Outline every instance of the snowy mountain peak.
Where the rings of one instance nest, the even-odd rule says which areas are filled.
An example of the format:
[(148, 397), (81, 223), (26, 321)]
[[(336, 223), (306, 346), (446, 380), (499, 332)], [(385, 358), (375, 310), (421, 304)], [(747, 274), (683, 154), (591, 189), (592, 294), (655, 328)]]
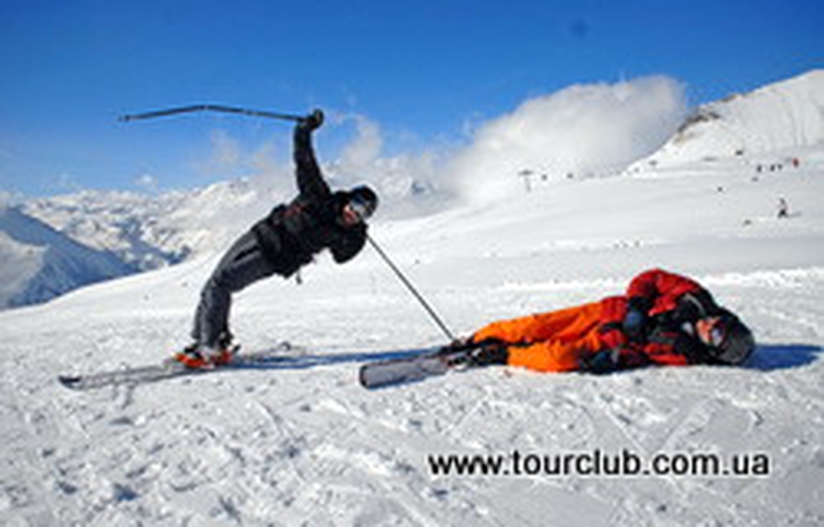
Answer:
[(24, 206), (25, 212), (84, 244), (96, 249), (112, 252), (129, 265), (139, 270), (155, 269), (182, 261), (189, 257), (219, 250), (229, 237), (233, 236), (258, 214), (265, 212), (267, 204), (259, 198), (265, 193), (246, 178), (214, 184), (188, 192), (173, 191), (157, 196), (127, 192), (98, 192), (88, 191), (67, 195), (29, 201)]
[(45, 301), (84, 285), (124, 275), (133, 270), (110, 253), (91, 249), (73, 240), (42, 222), (12, 207), (0, 208), (0, 260), (3, 264), (0, 268), (0, 308), (31, 304)]
[(669, 167), (697, 161), (761, 155), (779, 151), (789, 148), (811, 146), (824, 142), (824, 70), (814, 70), (791, 79), (766, 86), (746, 94), (735, 94), (719, 101), (700, 106), (689, 116), (679, 130), (661, 149), (650, 156), (635, 163), (629, 171), (643, 170), (653, 167)]

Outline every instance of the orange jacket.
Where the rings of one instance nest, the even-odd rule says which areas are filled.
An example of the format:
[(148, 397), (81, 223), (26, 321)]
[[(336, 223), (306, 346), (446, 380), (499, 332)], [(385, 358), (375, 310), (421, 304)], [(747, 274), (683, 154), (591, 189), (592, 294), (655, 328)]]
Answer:
[[(682, 320), (673, 321), (674, 317), (666, 315), (676, 311), (687, 293), (700, 294), (710, 306), (714, 306), (711, 296), (696, 282), (688, 278), (658, 269), (653, 269), (636, 276), (631, 282), (624, 296), (607, 297), (600, 301), (550, 312), (491, 323), (473, 334), (472, 341), (477, 342), (488, 339), (496, 339), (508, 344), (508, 364), (548, 372), (583, 370), (595, 354), (608, 350), (614, 351), (616, 366), (623, 368), (637, 367), (648, 364), (685, 365), (691, 362), (691, 355), (684, 350), (699, 344), (696, 339), (681, 329)], [(629, 336), (623, 324), (630, 304), (643, 310), (650, 322), (643, 337)]]

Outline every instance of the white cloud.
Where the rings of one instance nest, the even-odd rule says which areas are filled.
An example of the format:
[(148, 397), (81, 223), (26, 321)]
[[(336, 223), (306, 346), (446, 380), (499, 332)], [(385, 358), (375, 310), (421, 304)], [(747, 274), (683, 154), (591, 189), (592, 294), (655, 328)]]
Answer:
[(210, 168), (220, 171), (229, 172), (233, 172), (242, 162), (243, 157), (239, 141), (233, 138), (226, 132), (222, 130), (216, 130), (211, 133), (211, 143), (212, 149), (211, 158), (209, 164)]
[[(366, 183), (374, 187), (381, 195), (383, 214), (397, 208), (402, 215), (416, 209), (436, 207), (450, 196), (480, 202), (522, 190), (524, 183), (518, 174), (525, 170), (554, 177), (615, 173), (638, 159), (655, 151), (673, 134), (688, 112), (683, 86), (676, 80), (661, 75), (612, 84), (602, 83), (576, 86), (525, 101), (511, 113), (483, 122), (476, 122), (468, 145), (460, 147), (441, 144), (415, 151), (389, 155), (385, 152), (386, 138), (380, 124), (360, 114), (344, 113), (327, 120), (323, 133), (327, 134), (318, 147), (318, 155), (330, 184), (336, 189)], [(209, 169), (226, 174), (250, 176), (259, 193), (269, 199), (291, 199), (295, 190), (292, 158), (284, 155), (291, 147), (273, 140), (251, 147), (219, 130), (213, 134)], [(328, 146), (345, 138), (336, 155)]]
[(526, 169), (556, 178), (572, 172), (577, 175), (615, 171), (656, 150), (674, 133), (688, 111), (683, 86), (672, 78), (656, 76), (611, 84), (577, 85), (552, 94), (527, 100), (511, 113), (481, 125), (474, 134), (473, 142), (453, 159), (449, 169), (450, 178), (455, 189), (462, 197), (475, 201), (484, 201), (524, 187), (517, 174)]
[(61, 172), (57, 177), (54, 186), (61, 191), (76, 192), (83, 190), (83, 186), (77, 180), (74, 175), (65, 172)]
[(152, 192), (156, 192), (158, 189), (158, 183), (157, 178), (148, 173), (144, 173), (135, 180), (135, 184), (140, 187), (147, 191)]
[(381, 198), (382, 214), (405, 214), (422, 206), (431, 205), (435, 176), (439, 167), (443, 165), (442, 160), (443, 156), (434, 149), (427, 149), (420, 152), (386, 155), (383, 150), (385, 142), (383, 132), (379, 124), (362, 115), (352, 114), (339, 119), (340, 123), (354, 122), (355, 127), (353, 136), (343, 147), (336, 161), (329, 166), (329, 174), (333, 186), (346, 188), (358, 184), (367, 184), (375, 188)]
[(340, 162), (342, 170), (362, 171), (367, 167), (375, 163), (380, 156), (383, 145), (383, 139), (380, 127), (377, 123), (357, 114), (351, 118), (355, 120), (356, 126), (356, 134), (354, 139), (343, 148), (340, 158)]
[(240, 179), (247, 179), (262, 199), (273, 202), (290, 198), (295, 193), (295, 186), (291, 156), (287, 157), (288, 151), (283, 147), (287, 140), (283, 137), (273, 136), (258, 142), (252, 142), (234, 135), (223, 129), (211, 131), (209, 155), (197, 164), (201, 172), (209, 177), (218, 176), (223, 180)]

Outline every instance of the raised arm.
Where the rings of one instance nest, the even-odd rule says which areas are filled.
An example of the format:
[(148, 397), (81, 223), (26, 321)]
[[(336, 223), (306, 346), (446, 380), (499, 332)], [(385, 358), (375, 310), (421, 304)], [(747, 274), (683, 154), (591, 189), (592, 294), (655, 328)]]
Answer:
[(321, 110), (316, 110), (297, 125), (294, 131), (294, 147), (293, 154), (296, 167), (296, 176), (298, 189), (300, 194), (311, 198), (322, 198), (327, 196), (332, 192), (324, 179), (316, 159), (311, 137), (312, 132), (323, 124), (324, 116)]

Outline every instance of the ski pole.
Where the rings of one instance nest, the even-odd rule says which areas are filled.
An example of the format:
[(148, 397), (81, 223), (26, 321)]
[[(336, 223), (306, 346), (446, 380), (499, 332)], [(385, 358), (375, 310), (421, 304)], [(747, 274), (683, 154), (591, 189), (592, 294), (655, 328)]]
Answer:
[(393, 271), (400, 280), (419, 302), (431, 317), (451, 343), (456, 340), (455, 338), (434, 310), (406, 277), (374, 240), (372, 237), (367, 234), (366, 239), (370, 244)]
[(299, 122), (305, 120), (304, 116), (293, 115), (260, 110), (211, 104), (198, 104), (159, 110), (141, 113), (124, 115), (119, 118), (120, 121), (125, 122), (136, 120), (155, 118), (194, 112), (209, 111), (238, 114), (248, 116), (261, 117)]

